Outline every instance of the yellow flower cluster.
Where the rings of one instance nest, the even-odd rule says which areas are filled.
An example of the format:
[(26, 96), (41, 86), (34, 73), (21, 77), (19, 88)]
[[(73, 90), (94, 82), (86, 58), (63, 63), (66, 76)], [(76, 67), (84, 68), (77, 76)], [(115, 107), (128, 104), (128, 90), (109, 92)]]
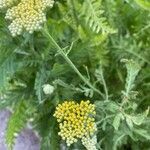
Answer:
[(80, 138), (81, 139), (84, 137), (86, 137), (93, 134), (96, 130), (95, 121), (94, 117), (96, 113), (95, 110), (95, 105), (91, 104), (90, 105), (90, 101), (81, 101), (80, 104), (76, 103), (73, 101), (66, 101), (62, 104), (59, 104), (57, 107), (54, 115), (59, 123), (60, 132), (58, 134), (63, 138), (61, 139), (66, 140), (67, 145), (69, 146), (73, 143), (78, 141), (77, 140)]
[[(41, 29), (43, 24), (46, 20), (46, 14), (45, 12), (46, 8), (50, 7), (51, 8), (53, 6), (54, 2), (54, 0), (21, 0), (17, 5), (12, 7), (7, 10), (5, 18), (11, 21), (12, 21), (8, 28), (9, 28), (10, 32), (11, 32), (12, 36), (20, 35), (23, 31), (28, 31), (26, 32), (32, 33), (37, 30)], [(9, 0), (4, 0), (7, 1)]]

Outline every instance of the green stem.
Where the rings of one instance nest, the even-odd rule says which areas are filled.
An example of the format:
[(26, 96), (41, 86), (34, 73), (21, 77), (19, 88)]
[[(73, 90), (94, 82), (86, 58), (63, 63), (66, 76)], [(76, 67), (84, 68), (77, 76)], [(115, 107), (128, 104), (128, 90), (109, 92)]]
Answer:
[(47, 29), (45, 29), (44, 32), (52, 43), (54, 44), (57, 49), (59, 53), (66, 61), (70, 66), (78, 75), (82, 80), (87, 85), (94, 91), (100, 95), (104, 98), (104, 97), (103, 93), (102, 93), (91, 84), (80, 72), (73, 63), (68, 57), (63, 50), (56, 42), (53, 38), (49, 33)]
[(103, 71), (102, 66), (100, 70), (101, 76), (101, 78), (102, 80), (105, 93), (105, 100), (108, 101), (109, 96), (108, 95), (108, 91), (106, 83), (103, 75)]
[(108, 115), (108, 116), (104, 118), (97, 122), (96, 121), (96, 125), (98, 125), (102, 123), (104, 121), (115, 116), (116, 115)]

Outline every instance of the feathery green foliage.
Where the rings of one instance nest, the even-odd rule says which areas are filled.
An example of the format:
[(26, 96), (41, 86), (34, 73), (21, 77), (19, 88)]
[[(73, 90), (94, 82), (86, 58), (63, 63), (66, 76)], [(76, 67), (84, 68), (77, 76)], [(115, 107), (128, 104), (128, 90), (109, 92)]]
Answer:
[(27, 122), (31, 116), (31, 113), (32, 115), (34, 109), (31, 109), (31, 107), (26, 101), (22, 100), (19, 101), (21, 102), (18, 102), (17, 106), (14, 107), (15, 111), (10, 118), (8, 122), (6, 136), (6, 142), (8, 146), (8, 147), (10, 150), (13, 149), (13, 146), (15, 142), (15, 139), (20, 131), (25, 127)]
[[(26, 125), (29, 118), (33, 118), (32, 126), (38, 133), (41, 140), (41, 149), (46, 150), (50, 149), (55, 150), (65, 148), (70, 150), (79, 149), (86, 149), (80, 142), (74, 143), (68, 148), (65, 143), (58, 135), (59, 130), (57, 122), (53, 116), (56, 106), (64, 101), (73, 99), (78, 102), (82, 99), (89, 100), (96, 105), (96, 124), (98, 129), (96, 133), (97, 141), (97, 150), (124, 150), (128, 149), (135, 150), (149, 150), (150, 144), (150, 115), (149, 111), (150, 101), (150, 37), (150, 12), (148, 0), (91, 0), (57, 0), (52, 9), (48, 10), (47, 17), (47, 21), (42, 29), (32, 34), (25, 32), (21, 35), (16, 37), (12, 37), (8, 29), (8, 22), (4, 19), (5, 15), (4, 11), (0, 11), (0, 108), (10, 107), (14, 112), (8, 123), (6, 138), (8, 146), (12, 149), (15, 139), (15, 133), (19, 133)], [(44, 89), (46, 84), (50, 84), (54, 90), (48, 89)]]
[(109, 26), (106, 19), (103, 15), (104, 15), (104, 11), (102, 9), (102, 4), (101, 0), (88, 0), (84, 2), (83, 5), (81, 9), (81, 15), (83, 15), (85, 19), (86, 24), (89, 25), (89, 26), (94, 32), (99, 33), (101, 30), (102, 34), (114, 33), (113, 32), (115, 31), (110, 27)]

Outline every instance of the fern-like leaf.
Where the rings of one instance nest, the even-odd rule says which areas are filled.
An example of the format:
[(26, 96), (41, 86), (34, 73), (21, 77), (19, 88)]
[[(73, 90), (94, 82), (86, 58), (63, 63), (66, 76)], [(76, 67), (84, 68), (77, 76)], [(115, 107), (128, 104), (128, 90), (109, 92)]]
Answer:
[(39, 72), (37, 72), (35, 80), (35, 82), (34, 86), (35, 92), (39, 102), (40, 104), (43, 100), (43, 90), (42, 86), (43, 86), (46, 80), (46, 71), (43, 67)]
[(14, 74), (21, 66), (21, 64), (16, 62), (15, 59), (15, 55), (13, 54), (7, 57), (7, 58), (3, 60), (4, 61), (0, 63), (0, 90), (1, 90), (7, 86), (9, 80), (7, 79), (10, 79)]
[(30, 112), (28, 111), (30, 107), (26, 101), (20, 101), (15, 108), (15, 110), (11, 117), (10, 118), (8, 122), (6, 134), (6, 142), (8, 146), (8, 149), (12, 150), (13, 148), (13, 147), (15, 140), (16, 136), (25, 126), (27, 122), (29, 115), (29, 113), (33, 112), (30, 109)]
[(84, 0), (83, 7), (81, 9), (81, 13), (83, 17), (84, 15), (85, 20), (88, 25), (94, 32), (99, 33), (101, 31), (103, 34), (108, 33), (112, 33), (115, 31), (110, 27), (109, 26), (105, 17), (103, 16), (104, 12), (101, 8), (102, 8), (101, 0), (86, 0), (85, 2)]
[(67, 2), (67, 6), (69, 7), (64, 7), (66, 6), (60, 3), (58, 3), (59, 10), (61, 11), (63, 21), (73, 28), (75, 30), (77, 30), (77, 19), (74, 13), (74, 9), (71, 2), (69, 1), (71, 0), (68, 0)]
[(132, 60), (128, 60), (124, 59), (126, 60), (121, 60), (124, 61), (126, 63), (127, 73), (126, 81), (125, 88), (125, 92), (122, 92), (126, 95), (125, 96), (129, 98), (131, 93), (134, 86), (134, 83), (135, 79), (139, 72), (141, 67), (139, 67), (141, 66), (134, 61)]

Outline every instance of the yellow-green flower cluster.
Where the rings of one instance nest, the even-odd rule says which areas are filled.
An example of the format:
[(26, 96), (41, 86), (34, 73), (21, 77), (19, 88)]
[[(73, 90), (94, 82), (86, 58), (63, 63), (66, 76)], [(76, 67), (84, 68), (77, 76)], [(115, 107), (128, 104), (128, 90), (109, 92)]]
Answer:
[[(50, 8), (53, 6), (54, 2), (54, 0), (20, 0), (20, 1), (17, 5), (12, 7), (7, 10), (5, 18), (11, 21), (11, 23), (8, 28), (9, 28), (10, 32), (11, 32), (12, 36), (20, 35), (23, 31), (28, 31), (26, 32), (32, 33), (37, 30), (41, 29), (43, 24), (46, 20), (46, 15), (45, 11), (48, 7)], [(9, 0), (4, 0), (7, 1)]]
[(87, 137), (94, 134), (93, 133), (96, 131), (95, 121), (94, 117), (96, 113), (95, 110), (95, 105), (91, 104), (90, 105), (90, 101), (81, 101), (80, 104), (76, 103), (73, 101), (66, 101), (62, 104), (59, 104), (57, 107), (54, 115), (59, 123), (60, 132), (58, 133), (62, 138), (62, 139), (66, 141), (66, 142), (69, 147), (72, 143), (77, 142), (78, 139), (82, 139), (83, 137)]
[(90, 136), (86, 136), (88, 137), (83, 137), (82, 139), (82, 143), (86, 148), (88, 150), (97, 150), (96, 146), (97, 142), (97, 140), (96, 136), (93, 136), (91, 139)]
[(17, 1), (18, 0), (0, 0), (0, 9), (4, 9), (13, 5), (13, 3)]

